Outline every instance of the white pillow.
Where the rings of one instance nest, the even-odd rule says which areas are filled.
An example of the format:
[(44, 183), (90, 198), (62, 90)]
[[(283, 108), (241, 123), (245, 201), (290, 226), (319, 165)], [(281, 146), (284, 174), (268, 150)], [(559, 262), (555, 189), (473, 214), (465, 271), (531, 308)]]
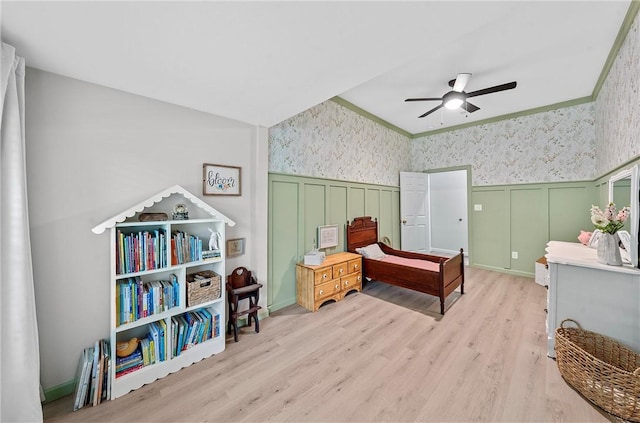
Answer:
[(371, 244), (361, 249), (361, 253), (364, 257), (372, 259), (381, 259), (385, 257), (386, 255), (381, 249), (379, 245), (377, 244)]

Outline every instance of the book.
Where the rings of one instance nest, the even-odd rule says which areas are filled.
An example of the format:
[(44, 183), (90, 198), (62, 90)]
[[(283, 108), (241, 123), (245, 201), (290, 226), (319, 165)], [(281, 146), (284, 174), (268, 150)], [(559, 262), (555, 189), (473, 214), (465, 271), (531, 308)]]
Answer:
[(167, 328), (165, 320), (163, 319), (156, 322), (159, 329), (160, 349), (159, 347), (160, 353), (160, 361), (164, 361), (167, 360), (168, 343), (168, 339)]
[(91, 347), (83, 349), (83, 350), (80, 356), (77, 374), (76, 387), (74, 393), (74, 401), (73, 412), (83, 407), (86, 401), (86, 389), (92, 369), (92, 360), (93, 352)]
[[(97, 340), (94, 347), (98, 351), (97, 356), (97, 364), (95, 370), (95, 374), (92, 380), (92, 395), (91, 402), (93, 406), (97, 406), (99, 403), (99, 399), (101, 395), (101, 386), (103, 371), (102, 369), (104, 356), (102, 349), (102, 344), (100, 340)], [(94, 356), (95, 358), (95, 351)]]
[(99, 366), (100, 346), (97, 340), (94, 345), (93, 352), (93, 359), (92, 372), (90, 380), (90, 384), (88, 398), (87, 402), (90, 404), (93, 404), (93, 402), (97, 385)]
[(178, 340), (177, 355), (179, 356), (181, 352), (184, 348), (186, 336), (187, 322), (183, 315), (180, 315), (176, 316), (179, 324), (178, 331)]

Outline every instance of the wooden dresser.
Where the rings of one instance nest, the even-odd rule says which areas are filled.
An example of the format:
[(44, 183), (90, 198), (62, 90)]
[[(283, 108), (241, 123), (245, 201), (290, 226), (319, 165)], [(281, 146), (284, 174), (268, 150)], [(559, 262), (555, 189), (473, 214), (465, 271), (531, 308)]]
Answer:
[(311, 311), (315, 311), (324, 303), (330, 300), (341, 301), (350, 291), (362, 291), (362, 261), (360, 255), (347, 252), (342, 252), (335, 254), (329, 255), (322, 264), (317, 266), (298, 263), (296, 267), (296, 291), (297, 303)]

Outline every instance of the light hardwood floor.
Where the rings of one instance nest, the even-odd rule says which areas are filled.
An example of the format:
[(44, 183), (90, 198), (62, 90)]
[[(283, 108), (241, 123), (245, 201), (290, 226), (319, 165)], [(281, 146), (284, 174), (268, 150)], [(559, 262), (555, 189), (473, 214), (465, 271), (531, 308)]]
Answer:
[(259, 335), (249, 328), (242, 328), (238, 344), (229, 338), (226, 351), (112, 401), (72, 412), (70, 396), (44, 406), (45, 421), (206, 422), (267, 421), (321, 422), (415, 421), (462, 422), (470, 421), (505, 422), (605, 422), (611, 420), (563, 382), (554, 361), (546, 356), (545, 314), (546, 290), (529, 279), (467, 267), (464, 296), (455, 291), (447, 300), (445, 316), (440, 316), (438, 298), (377, 282), (367, 284), (363, 292), (349, 295), (343, 301), (326, 305), (314, 314), (296, 305), (285, 308), (262, 320)]

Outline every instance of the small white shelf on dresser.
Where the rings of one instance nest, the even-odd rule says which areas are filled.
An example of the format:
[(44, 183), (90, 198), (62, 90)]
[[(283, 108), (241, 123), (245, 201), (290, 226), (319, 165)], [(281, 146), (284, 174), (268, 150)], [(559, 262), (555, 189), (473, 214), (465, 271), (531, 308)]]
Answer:
[(617, 266), (604, 265), (597, 262), (596, 250), (578, 243), (551, 241), (547, 244), (546, 257), (549, 268), (549, 280), (547, 304), (547, 335), (548, 357), (555, 357), (555, 330), (563, 320), (569, 318), (578, 322), (583, 329), (591, 331), (613, 338), (635, 351), (640, 352), (640, 270), (629, 265)]

